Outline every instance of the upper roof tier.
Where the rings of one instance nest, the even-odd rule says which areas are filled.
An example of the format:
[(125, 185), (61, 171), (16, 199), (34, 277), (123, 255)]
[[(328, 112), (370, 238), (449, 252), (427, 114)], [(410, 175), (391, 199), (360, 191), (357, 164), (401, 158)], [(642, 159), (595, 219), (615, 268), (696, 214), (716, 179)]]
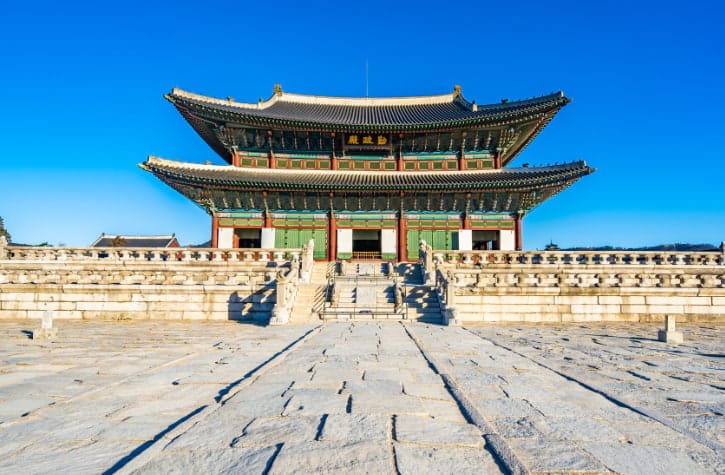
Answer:
[(268, 100), (255, 103), (237, 102), (230, 98), (225, 100), (199, 95), (175, 88), (165, 97), (177, 106), (184, 106), (199, 112), (215, 113), (242, 123), (287, 125), (330, 128), (349, 127), (356, 131), (363, 127), (378, 129), (415, 129), (453, 127), (475, 123), (488, 124), (558, 109), (570, 101), (561, 92), (526, 100), (477, 105), (464, 99), (459, 86), (455, 87), (452, 93), (442, 95), (382, 98), (356, 97), (332, 97), (286, 93), (277, 85), (274, 93)]
[(570, 99), (559, 92), (531, 99), (479, 105), (464, 98), (459, 85), (449, 94), (426, 96), (379, 98), (329, 97), (287, 93), (278, 84), (269, 99), (255, 103), (237, 102), (231, 98), (225, 100), (192, 93), (176, 88), (165, 96), (213, 149), (230, 163), (235, 150), (290, 150), (344, 153), (350, 149), (344, 135), (365, 133), (389, 134), (384, 142), (390, 152), (490, 150), (500, 154), (504, 165), (523, 149)]

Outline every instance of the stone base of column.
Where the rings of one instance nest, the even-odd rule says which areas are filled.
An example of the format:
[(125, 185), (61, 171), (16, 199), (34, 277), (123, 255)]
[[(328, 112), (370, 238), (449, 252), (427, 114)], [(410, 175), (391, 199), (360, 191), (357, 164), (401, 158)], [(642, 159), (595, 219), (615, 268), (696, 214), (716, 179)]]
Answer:
[(275, 307), (273, 311), (272, 317), (270, 318), (269, 325), (271, 326), (284, 325), (289, 323), (290, 310), (286, 308)]
[(458, 327), (462, 326), (462, 321), (459, 316), (457, 311), (454, 309), (446, 309), (443, 314), (444, 324), (448, 326), (458, 326)]
[(57, 336), (57, 328), (39, 328), (32, 331), (32, 340), (40, 340), (56, 338)]
[(658, 330), (658, 341), (665, 342), (669, 344), (681, 344), (684, 340), (683, 333), (679, 331)]

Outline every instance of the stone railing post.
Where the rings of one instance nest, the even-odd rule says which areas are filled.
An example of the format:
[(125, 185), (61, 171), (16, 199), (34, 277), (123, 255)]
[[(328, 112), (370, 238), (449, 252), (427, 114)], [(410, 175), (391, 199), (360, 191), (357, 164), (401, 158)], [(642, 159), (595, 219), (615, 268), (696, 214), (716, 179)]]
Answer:
[(720, 261), (720, 265), (721, 265), (725, 266), (725, 241), (722, 241), (720, 249), (721, 249)]
[(0, 260), (4, 260), (8, 258), (7, 244), (8, 244), (7, 240), (5, 236), (0, 236)]
[(284, 269), (280, 269), (276, 276), (276, 300), (270, 321), (270, 325), (280, 325), (287, 324), (289, 320), (296, 295), (297, 295), (299, 283), (299, 268), (297, 263), (293, 262), (290, 269), (286, 274)]
[(423, 275), (424, 284), (428, 285), (432, 285), (433, 281), (433, 273), (435, 272), (433, 260), (433, 249), (427, 244), (425, 240), (420, 240), (419, 245), (419, 262)]
[(310, 282), (312, 270), (314, 262), (314, 240), (310, 239), (307, 244), (308, 245), (303, 246), (301, 267), (300, 272), (300, 280), (304, 283), (308, 283)]

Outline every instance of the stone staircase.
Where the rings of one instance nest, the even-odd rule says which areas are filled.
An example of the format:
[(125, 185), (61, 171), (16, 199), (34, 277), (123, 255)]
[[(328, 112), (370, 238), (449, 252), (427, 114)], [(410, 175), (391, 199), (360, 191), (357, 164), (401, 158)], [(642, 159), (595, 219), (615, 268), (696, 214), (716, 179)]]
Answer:
[(433, 323), (443, 323), (441, 307), (437, 293), (434, 289), (429, 286), (422, 285), (408, 286), (405, 301), (407, 305), (408, 319), (422, 322)]
[(325, 301), (327, 285), (328, 282), (327, 277), (329, 273), (334, 271), (335, 263), (321, 262), (314, 262), (311, 274), (310, 283), (299, 285), (298, 293), (295, 299), (290, 318), (290, 322), (297, 323), (315, 321), (319, 319), (319, 314)]
[(397, 266), (396, 271), (406, 285), (407, 293), (405, 297), (408, 319), (437, 324), (443, 322), (443, 318), (441, 306), (437, 293), (434, 288), (423, 284), (421, 271), (418, 263), (401, 263)]
[[(300, 284), (290, 318), (290, 323), (300, 323), (324, 320), (400, 320), (405, 319), (438, 324), (443, 322), (441, 307), (436, 291), (431, 287), (422, 284), (419, 266), (414, 263), (401, 263), (394, 267), (386, 262), (348, 262), (344, 263), (326, 262), (314, 262), (310, 283)], [(250, 304), (249, 314), (253, 320), (269, 318), (274, 301), (274, 295), (265, 291)], [(405, 310), (396, 309), (394, 278), (405, 284)], [(328, 280), (334, 274), (335, 296), (334, 302), (328, 301), (332, 296), (328, 289)]]
[(276, 289), (272, 286), (266, 286), (241, 299), (234, 295), (229, 298), (229, 319), (238, 321), (255, 322), (269, 321), (276, 301)]

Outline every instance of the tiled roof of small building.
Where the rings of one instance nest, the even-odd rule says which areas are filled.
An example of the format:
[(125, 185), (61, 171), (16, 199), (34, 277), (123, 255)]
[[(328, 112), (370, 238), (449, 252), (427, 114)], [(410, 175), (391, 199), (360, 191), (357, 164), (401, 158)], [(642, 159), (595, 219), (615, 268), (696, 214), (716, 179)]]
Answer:
[(349, 190), (372, 191), (415, 190), (447, 191), (458, 190), (509, 190), (556, 186), (568, 184), (595, 171), (583, 161), (579, 161), (561, 165), (483, 170), (432, 172), (359, 172), (316, 170), (299, 171), (283, 169), (242, 168), (230, 166), (204, 165), (172, 161), (150, 156), (141, 166), (164, 180), (192, 185), (271, 190)]
[(390, 98), (360, 98), (328, 97), (287, 93), (278, 88), (270, 99), (256, 104), (237, 102), (232, 99), (224, 100), (196, 94), (175, 88), (165, 97), (179, 108), (206, 116), (242, 123), (281, 125), (294, 124), (310, 127), (315, 125), (347, 127), (365, 127), (417, 129), (492, 122), (559, 109), (571, 100), (560, 92), (532, 99), (485, 105), (478, 105), (463, 98), (460, 88), (456, 87), (452, 93), (440, 95)]
[(126, 235), (110, 235), (104, 233), (91, 244), (91, 247), (152, 247), (157, 248), (178, 247), (178, 242), (175, 235), (150, 235), (146, 236)]

